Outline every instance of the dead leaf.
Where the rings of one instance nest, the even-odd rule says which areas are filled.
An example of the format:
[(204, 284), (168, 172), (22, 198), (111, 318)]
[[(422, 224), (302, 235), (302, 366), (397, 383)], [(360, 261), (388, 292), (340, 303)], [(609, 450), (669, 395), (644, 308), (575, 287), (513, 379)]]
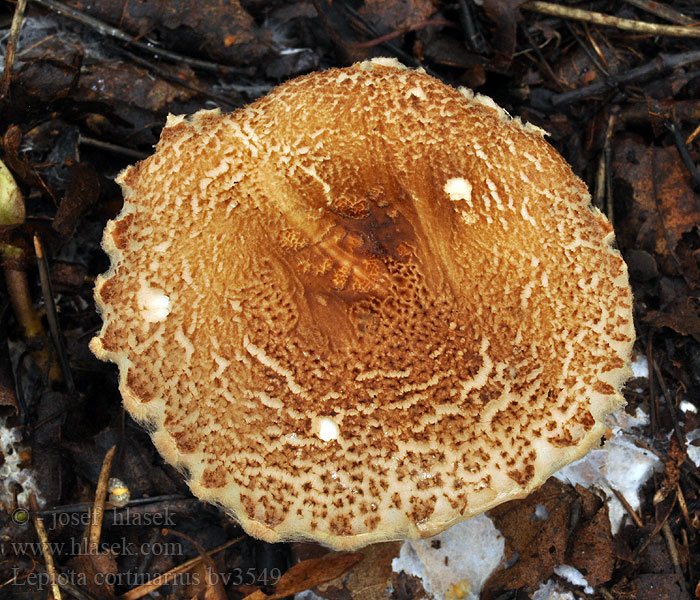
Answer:
[(682, 580), (684, 576), (682, 574), (670, 573), (668, 574), (642, 574), (633, 580), (634, 596), (635, 600), (689, 600), (689, 594), (682, 589)]
[(118, 570), (114, 555), (111, 551), (90, 554), (83, 552), (74, 557), (69, 561), (68, 565), (76, 574), (76, 579), (84, 583), (84, 589), (96, 598), (113, 598), (114, 594), (114, 583)]
[(392, 600), (426, 600), (433, 597), (426, 593), (423, 587), (421, 579), (415, 576), (406, 574), (402, 570), (401, 572), (392, 574)]
[(436, 10), (431, 0), (365, 0), (364, 4), (358, 11), (370, 22), (374, 24), (380, 32), (407, 29), (429, 19)]
[(626, 183), (629, 194), (616, 194), (626, 205), (619, 219), (620, 242), (623, 247), (641, 249), (666, 258), (674, 252), (682, 236), (700, 225), (700, 205), (693, 189), (693, 182), (675, 147), (660, 148), (643, 143), (633, 136), (626, 136), (614, 145), (614, 177)]
[(59, 260), (53, 260), (50, 265), (50, 274), (53, 291), (58, 293), (77, 294), (88, 280), (88, 272), (87, 267), (81, 264)]
[[(515, 561), (511, 567), (497, 572), (484, 585), (484, 591), (517, 589), (522, 587), (533, 588), (550, 577), (557, 565), (565, 563), (565, 557), (569, 532), (570, 506), (575, 497), (573, 489), (551, 478), (547, 483), (524, 499), (507, 503), (489, 511), (489, 516), (506, 540), (505, 562)], [(546, 510), (547, 518), (539, 518), (536, 511), (538, 504)]]
[(313, 590), (317, 595), (328, 600), (384, 600), (386, 596), (386, 590), (392, 575), (392, 560), (398, 556), (401, 546), (401, 542), (388, 542), (375, 544), (363, 549), (364, 559), (340, 577), (319, 586)]
[(201, 558), (203, 563), (206, 567), (208, 577), (205, 579), (204, 600), (226, 600), (227, 596), (223, 580), (220, 572), (212, 556), (210, 556), (204, 548), (198, 541), (183, 533), (172, 529), (162, 528), (161, 533), (165, 536), (171, 535), (185, 540), (195, 547)]
[(34, 170), (25, 156), (21, 156), (19, 151), (22, 140), (22, 133), (18, 125), (10, 125), (3, 136), (3, 145), (5, 153), (4, 161), (13, 172), (16, 178), (26, 185), (43, 189), (50, 193), (51, 192), (39, 176)]
[(655, 278), (659, 275), (658, 266), (653, 256), (648, 252), (644, 250), (630, 249), (623, 254), (629, 270), (630, 278), (634, 281), (642, 282), (649, 281)]
[[(122, 61), (114, 60), (97, 62), (83, 69), (75, 97), (78, 101), (109, 101), (127, 104), (160, 114), (175, 102), (185, 102), (194, 96), (195, 92), (182, 86), (161, 79), (145, 69)], [(200, 83), (189, 67), (181, 65), (170, 69), (172, 74), (185, 84), (202, 87)]]
[[(605, 78), (605, 74), (599, 70), (592, 60), (590, 55), (578, 44), (573, 46), (572, 50), (564, 54), (561, 58), (553, 67), (553, 71), (564, 89), (574, 89), (589, 85)], [(601, 33), (592, 32), (591, 36), (603, 56), (597, 55), (597, 59), (610, 74), (615, 74), (626, 68), (619, 57), (619, 51), (608, 43), (605, 36)]]
[[(467, 49), (462, 41), (451, 38), (447, 35), (437, 35), (428, 37), (428, 33), (419, 37), (423, 40), (427, 40), (424, 44), (423, 52), (424, 58), (442, 65), (450, 66), (462, 69), (473, 69), (477, 67), (483, 71), (484, 59), (477, 55)], [(472, 82), (481, 85), (485, 82), (485, 76), (482, 74), (483, 80)]]
[(71, 162), (67, 165), (72, 180), (58, 208), (52, 226), (58, 233), (65, 237), (70, 237), (77, 226), (82, 215), (96, 203), (100, 195), (100, 177), (93, 167), (85, 163), (75, 163)]
[(664, 477), (655, 494), (653, 500), (653, 504), (656, 505), (665, 500), (670, 494), (675, 492), (681, 477), (681, 472), (680, 468), (687, 457), (685, 449), (680, 445), (676, 437), (672, 436), (669, 443), (669, 448), (666, 456), (664, 459)]
[(591, 519), (604, 507), (602, 499), (597, 495), (588, 489), (579, 484), (576, 484), (575, 489), (581, 503), (581, 510), (584, 519)]
[(64, 54), (51, 56), (32, 56), (33, 53), (21, 54), (19, 58), (24, 62), (21, 68), (13, 78), (13, 102), (21, 102), (25, 104), (35, 105), (40, 103), (45, 104), (69, 98), (80, 75), (80, 64), (83, 59), (82, 54), (72, 54), (73, 47), (68, 48), (64, 44)]
[(665, 574), (674, 572), (674, 567), (665, 543), (662, 536), (656, 536), (650, 542), (638, 558), (639, 568), (639, 572), (646, 573)]
[(149, 2), (133, 2), (129, 0), (103, 0), (96, 2), (81, 0), (69, 0), (68, 5), (139, 37), (147, 35), (162, 40), (164, 44), (188, 55), (204, 53), (213, 59), (231, 64), (251, 64), (269, 54), (269, 49), (262, 41), (262, 35), (252, 16), (243, 8), (238, 0), (221, 1), (217, 0), (157, 0)]
[(664, 311), (649, 311), (643, 320), (657, 328), (667, 327), (682, 335), (688, 335), (693, 337), (696, 341), (700, 342), (700, 299), (688, 296), (679, 299), (672, 304), (664, 308)]
[(337, 553), (331, 552), (320, 558), (311, 559), (298, 563), (286, 572), (279, 580), (272, 594), (267, 595), (260, 590), (246, 597), (246, 600), (274, 600), (310, 589), (325, 582), (332, 580), (346, 572), (362, 560), (364, 555), (358, 552), (352, 553)]
[(594, 587), (611, 579), (615, 565), (614, 544), (606, 505), (603, 505), (591, 519), (584, 522), (578, 527), (571, 537), (572, 541), (572, 546), (568, 554), (567, 563), (578, 569), (585, 577), (589, 585)]
[(484, 0), (483, 9), (493, 25), (494, 34), (492, 40), (496, 54), (494, 61), (494, 67), (503, 69), (510, 65), (515, 52), (517, 39), (517, 27), (522, 18), (519, 7), (525, 0)]
[(70, 406), (69, 397), (58, 391), (45, 391), (39, 398), (36, 409), (36, 416), (37, 422), (43, 422), (42, 427), (37, 428), (30, 440), (32, 451), (32, 462), (43, 500), (51, 504), (58, 502), (61, 494), (62, 466), (62, 453), (60, 447), (62, 419), (57, 417), (64, 415)]
[(6, 336), (6, 330), (3, 330), (5, 334), (0, 337), (0, 415), (5, 416), (13, 416), (17, 414), (18, 410), (14, 379), (12, 371), (12, 364), (10, 358)]

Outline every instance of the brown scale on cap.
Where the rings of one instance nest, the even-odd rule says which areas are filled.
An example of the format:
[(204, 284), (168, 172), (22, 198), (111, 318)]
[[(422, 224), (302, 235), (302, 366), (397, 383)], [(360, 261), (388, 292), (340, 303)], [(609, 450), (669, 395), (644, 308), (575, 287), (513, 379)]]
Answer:
[(119, 364), (125, 408), (153, 431), (153, 440), (166, 460), (186, 471), (193, 493), (226, 508), (252, 534), (267, 540), (314, 539), (341, 549), (386, 539), (432, 535), (459, 520), (526, 493), (600, 441), (605, 414), (624, 403), (618, 391), (627, 375), (633, 337), (632, 304), (625, 264), (614, 248), (611, 225), (590, 205), (586, 188), (536, 129), (511, 119), (488, 99), (449, 87), (424, 74), (383, 59), (310, 75), (289, 82), (250, 106), (227, 116), (214, 111), (169, 119), (155, 154), (119, 176), (126, 200), (122, 214), (107, 226), (103, 241), (113, 267), (97, 281), (96, 296), (105, 324), (90, 346), (98, 356)]

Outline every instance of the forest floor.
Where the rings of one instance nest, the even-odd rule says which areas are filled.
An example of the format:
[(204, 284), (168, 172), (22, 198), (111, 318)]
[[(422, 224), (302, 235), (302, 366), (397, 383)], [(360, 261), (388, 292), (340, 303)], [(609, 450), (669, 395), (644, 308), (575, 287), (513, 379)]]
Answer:
[[(0, 4), (0, 27), (4, 66), (0, 89), (1, 156), (22, 191), (25, 215), (0, 213), (3, 280), (0, 298), (0, 598), (143, 598), (277, 598), (308, 590), (325, 599), (425, 598), (424, 581), (392, 567), (401, 543), (377, 544), (358, 553), (333, 553), (313, 544), (267, 544), (248, 537), (218, 509), (193, 498), (179, 474), (159, 458), (146, 432), (123, 412), (115, 367), (96, 360), (87, 344), (102, 325), (93, 301), (93, 282), (110, 265), (99, 244), (106, 221), (118, 214), (123, 199), (114, 178), (124, 167), (151, 154), (168, 113), (187, 114), (202, 108), (237, 109), (296, 75), (388, 55), (454, 85), (466, 86), (491, 97), (508, 112), (540, 127), (590, 188), (594, 202), (613, 224), (618, 246), (628, 264), (635, 302), (637, 376), (625, 388), (628, 415), (644, 415), (634, 442), (657, 462), (634, 508), (624, 496), (619, 499), (628, 514), (614, 534), (602, 494), (553, 479), (527, 499), (510, 503), (489, 514), (505, 541), (504, 562), (481, 588), (483, 599), (553, 598), (700, 599), (700, 471), (695, 461), (700, 457), (700, 236), (700, 5), (690, 0), (665, 4), (643, 0), (550, 3), (518, 0), (367, 0), (326, 2), (322, 0), (174, 0), (170, 2), (22, 0)], [(106, 489), (109, 471), (130, 489), (128, 509), (117, 508), (120, 490)], [(573, 584), (559, 566), (574, 566), (587, 582)], [(98, 553), (79, 551), (85, 539), (100, 544)], [(467, 597), (471, 590), (452, 586), (447, 597)], [(529, 517), (543, 506), (548, 517), (539, 523)], [(103, 520), (90, 517), (93, 506), (104, 507)], [(214, 554), (204, 559), (191, 539)], [(221, 574), (217, 587), (207, 572)]]

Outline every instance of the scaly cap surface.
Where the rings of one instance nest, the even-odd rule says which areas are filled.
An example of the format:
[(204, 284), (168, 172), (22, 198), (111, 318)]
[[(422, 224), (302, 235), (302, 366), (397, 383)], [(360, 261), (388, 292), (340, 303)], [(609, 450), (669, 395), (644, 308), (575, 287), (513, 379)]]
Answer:
[(489, 99), (450, 87), (388, 59), (308, 75), (284, 84), (266, 97), (230, 115), (204, 110), (189, 118), (170, 117), (154, 155), (120, 174), (125, 209), (106, 227), (103, 244), (112, 261), (111, 270), (97, 280), (96, 299), (105, 324), (90, 346), (99, 357), (119, 364), (121, 393), (128, 411), (151, 430), (156, 445), (166, 460), (184, 470), (195, 495), (224, 506), (249, 533), (266, 540), (313, 539), (337, 548), (352, 548), (380, 540), (433, 535), (456, 521), (525, 494), (600, 441), (605, 414), (623, 403), (619, 390), (626, 377), (633, 339), (632, 302), (625, 265), (613, 242), (612, 226), (589, 202), (588, 190), (536, 129), (511, 119)]

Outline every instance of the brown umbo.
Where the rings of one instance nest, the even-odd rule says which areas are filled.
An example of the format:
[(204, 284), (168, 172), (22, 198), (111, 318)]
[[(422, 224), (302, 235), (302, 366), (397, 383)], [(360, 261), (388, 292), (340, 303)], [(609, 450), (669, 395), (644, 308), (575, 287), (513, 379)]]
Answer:
[(613, 242), (612, 226), (589, 202), (588, 190), (536, 128), (511, 118), (488, 98), (449, 86), (385, 58), (297, 78), (233, 115), (204, 110), (190, 117), (170, 116), (154, 155), (119, 176), (125, 198), (124, 210), (105, 230), (103, 245), (113, 265), (97, 282), (96, 297), (105, 325), (90, 346), (98, 357), (119, 364), (121, 392), (128, 412), (152, 431), (153, 441), (165, 459), (183, 470), (195, 495), (224, 507), (251, 534), (269, 541), (313, 539), (336, 548), (353, 548), (381, 540), (428, 536), (507, 500), (523, 496), (600, 441), (606, 413), (624, 404), (619, 389), (628, 375), (633, 336), (632, 303), (626, 267)]

